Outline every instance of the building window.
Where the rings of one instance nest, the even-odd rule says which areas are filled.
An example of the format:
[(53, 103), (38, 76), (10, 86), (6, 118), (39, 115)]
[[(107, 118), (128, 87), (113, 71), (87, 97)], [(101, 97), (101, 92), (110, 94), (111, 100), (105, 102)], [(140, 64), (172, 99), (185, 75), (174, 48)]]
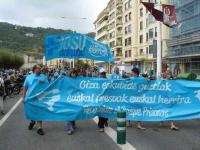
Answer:
[(129, 10), (127, 9), (131, 8), (131, 0), (129, 0), (129, 1), (125, 3), (125, 10)]
[(131, 57), (131, 50), (129, 50), (129, 57)]
[(150, 29), (149, 32), (149, 39), (152, 39), (153, 37), (153, 29)]
[(155, 27), (155, 37), (157, 37), (157, 27)]
[(128, 39), (128, 45), (131, 45), (132, 41), (130, 36)]
[(125, 51), (125, 57), (128, 57), (128, 53), (129, 52)]
[(150, 45), (149, 48), (149, 54), (153, 54), (153, 45)]
[(129, 38), (125, 39), (125, 46), (127, 46), (131, 45), (132, 41), (130, 36)]
[(128, 15), (126, 15), (125, 18), (125, 22), (128, 22)]
[(126, 26), (125, 28), (125, 34), (129, 33), (128, 32), (128, 28)]
[(150, 24), (154, 22), (155, 21), (155, 17), (154, 19), (153, 15), (149, 14), (148, 17), (148, 24)]
[(140, 17), (144, 16), (143, 15), (143, 8), (141, 8), (140, 11)]
[(131, 33), (132, 32), (131, 28), (131, 24), (129, 25), (128, 26), (128, 33)]
[(143, 35), (140, 35), (140, 43), (143, 43)]
[(109, 28), (110, 30), (114, 28), (115, 28), (115, 21), (113, 21), (109, 26)]
[(109, 34), (109, 38), (111, 39), (115, 37), (115, 32), (113, 32)]
[(129, 14), (129, 22), (131, 19), (131, 11)]
[(132, 31), (131, 24), (125, 27), (125, 34), (131, 33)]
[(129, 0), (128, 3), (129, 8), (131, 8), (131, 0)]
[(110, 48), (116, 47), (115, 46), (115, 41), (111, 41), (113, 42), (110, 42)]
[(147, 17), (146, 22), (146, 28), (147, 28), (149, 24), (148, 19)]
[(148, 33), (146, 33), (146, 42), (148, 42)]
[(148, 47), (146, 47), (146, 54), (150, 53), (148, 51)]
[(114, 12), (109, 16), (109, 20), (112, 20), (115, 16), (115, 12)]
[(140, 30), (143, 30), (143, 22), (141, 20), (140, 25)]
[(139, 54), (142, 55), (143, 53), (143, 49), (140, 49)]
[(150, 4), (151, 3), (157, 3), (157, 0), (148, 0)]

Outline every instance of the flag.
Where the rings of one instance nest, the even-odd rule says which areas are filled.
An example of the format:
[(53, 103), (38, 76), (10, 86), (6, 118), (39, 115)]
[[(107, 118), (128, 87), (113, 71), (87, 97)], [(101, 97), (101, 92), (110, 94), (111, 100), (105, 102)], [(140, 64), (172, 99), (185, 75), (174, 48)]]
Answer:
[(177, 27), (179, 28), (181, 24), (177, 22), (176, 13), (175, 6), (169, 5), (162, 5), (163, 9), (163, 23), (168, 26), (174, 28), (172, 27)]
[(142, 3), (150, 13), (154, 16), (157, 21), (163, 22), (163, 12), (159, 11), (160, 10), (155, 9), (155, 7), (154, 3), (142, 2)]
[(155, 4), (154, 3), (142, 2), (142, 3), (150, 13), (154, 16), (156, 20), (162, 22), (167, 26), (173, 28), (177, 27), (179, 28), (181, 24), (177, 22), (175, 7), (176, 6), (170, 5), (162, 5), (162, 7), (163, 11), (161, 11), (155, 8)]

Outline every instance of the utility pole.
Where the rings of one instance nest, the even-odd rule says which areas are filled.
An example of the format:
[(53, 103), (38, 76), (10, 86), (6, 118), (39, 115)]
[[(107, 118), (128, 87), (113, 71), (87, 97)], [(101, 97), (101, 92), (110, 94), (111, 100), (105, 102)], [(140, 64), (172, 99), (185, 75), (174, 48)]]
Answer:
[[(84, 18), (74, 17), (68, 17), (62, 16), (61, 19), (72, 20), (85, 20), (88, 18), (82, 17)], [(71, 66), (71, 62), (72, 64), (72, 68), (76, 67), (75, 66), (75, 59), (72, 59), (72, 62), (70, 59), (70, 68)], [(76, 33), (74, 28), (73, 30), (73, 34)]]
[[(160, 80), (161, 79), (162, 67), (162, 43), (161, 45), (162, 39), (162, 25), (160, 21), (157, 21), (157, 75), (156, 73), (157, 80)], [(158, 10), (161, 10), (162, 8), (161, 0), (157, 0), (157, 4), (156, 5)]]

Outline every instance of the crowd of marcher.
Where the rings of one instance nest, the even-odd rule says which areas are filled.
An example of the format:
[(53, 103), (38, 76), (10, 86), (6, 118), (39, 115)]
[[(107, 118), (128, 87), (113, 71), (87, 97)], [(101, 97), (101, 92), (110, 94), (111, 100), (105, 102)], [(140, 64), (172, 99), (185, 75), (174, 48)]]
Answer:
[[(8, 92), (6, 92), (6, 88), (5, 83), (6, 80), (11, 80), (9, 81), (14, 82), (18, 77), (22, 78), (23, 86), (22, 99), (23, 101), (30, 91), (31, 87), (34, 83), (34, 82), (38, 82), (38, 86), (36, 91), (35, 92), (40, 89), (41, 85), (45, 83), (50, 83), (55, 81), (60, 76), (66, 76), (74, 78), (79, 77), (97, 77), (101, 78), (120, 79), (126, 78), (127, 79), (139, 79), (150, 80), (150, 76), (146, 74), (140, 74), (140, 73), (138, 68), (133, 68), (130, 73), (125, 73), (124, 70), (121, 74), (118, 67), (115, 67), (112, 74), (108, 76), (105, 69), (103, 68), (98, 69), (94, 69), (72, 68), (74, 69), (66, 68), (48, 68), (45, 66), (39, 65), (35, 65), (32, 70), (28, 69), (24, 70), (20, 70), (10, 69), (8, 70), (4, 69), (0, 70), (0, 111), (3, 116), (4, 112), (3, 101), (4, 101), (6, 96), (10, 96)], [(31, 131), (36, 124), (38, 129), (37, 132), (40, 136), (46, 134), (44, 133), (42, 121), (37, 121), (31, 120), (31, 121), (28, 128)], [(107, 118), (99, 117), (98, 128), (99, 128), (99, 132), (104, 132), (104, 127), (108, 127), (108, 120)], [(67, 121), (67, 132), (69, 135), (73, 134), (76, 128), (76, 125), (74, 120), (70, 121)], [(172, 74), (169, 70), (165, 72), (163, 77), (167, 80), (172, 80), (173, 78)], [(136, 128), (140, 130), (145, 130), (145, 127), (143, 127), (142, 122), (138, 121), (136, 125)], [(171, 130), (179, 130), (179, 128), (175, 126), (175, 125), (172, 120), (171, 123)], [(127, 121), (127, 126), (131, 128), (131, 121)], [(160, 122), (161, 127), (163, 124), (163, 122)]]

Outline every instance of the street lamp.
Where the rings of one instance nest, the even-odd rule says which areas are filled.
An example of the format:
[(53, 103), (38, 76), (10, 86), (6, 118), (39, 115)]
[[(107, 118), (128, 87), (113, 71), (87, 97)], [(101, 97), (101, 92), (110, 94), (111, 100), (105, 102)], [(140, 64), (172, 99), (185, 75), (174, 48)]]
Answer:
[[(81, 18), (77, 17), (68, 17), (62, 16), (61, 19), (72, 20), (86, 20), (88, 18), (82, 17), (83, 18), (79, 17)], [(72, 63), (73, 67), (72, 65), (73, 69), (75, 66), (75, 59), (72, 59)], [(73, 30), (73, 33), (75, 33), (75, 27)], [(70, 68), (71, 66), (71, 60), (70, 62)]]

